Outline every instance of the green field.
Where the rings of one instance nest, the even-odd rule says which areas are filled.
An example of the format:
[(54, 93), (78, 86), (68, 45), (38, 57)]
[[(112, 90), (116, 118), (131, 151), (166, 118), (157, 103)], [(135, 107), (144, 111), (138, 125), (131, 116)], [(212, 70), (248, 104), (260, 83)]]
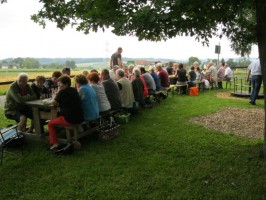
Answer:
[[(206, 115), (228, 107), (251, 108), (247, 99), (225, 99), (216, 97), (216, 93), (221, 90), (203, 91), (196, 97), (178, 95), (170, 96), (152, 109), (142, 110), (135, 116), (131, 117), (129, 124), (121, 126), (121, 136), (112, 141), (104, 142), (86, 139), (82, 140), (82, 149), (74, 152), (72, 156), (56, 156), (47, 151), (48, 144), (43, 142), (36, 142), (26, 143), (24, 156), (8, 156), (0, 168), (0, 186), (1, 199), (117, 199), (242, 199), (266, 199), (266, 161), (258, 157), (263, 144), (261, 139), (252, 140), (237, 136), (232, 133), (225, 134), (190, 122), (191, 117)], [(1, 113), (0, 118), (1, 127), (11, 123)], [(264, 108), (263, 100), (258, 100), (257, 107)]]

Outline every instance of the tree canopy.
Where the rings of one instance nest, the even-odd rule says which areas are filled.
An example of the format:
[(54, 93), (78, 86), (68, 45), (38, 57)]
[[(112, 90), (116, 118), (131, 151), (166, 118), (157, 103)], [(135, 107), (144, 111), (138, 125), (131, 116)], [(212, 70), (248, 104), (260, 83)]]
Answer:
[(100, 29), (112, 28), (112, 32), (119, 36), (132, 35), (136, 36), (141, 40), (145, 40), (158, 41), (172, 38), (178, 35), (195, 36), (196, 40), (208, 45), (209, 38), (214, 36), (221, 37), (225, 34), (232, 42), (231, 48), (238, 54), (249, 54), (251, 50), (251, 46), (257, 42), (256, 37), (256, 29), (255, 6), (254, 2), (249, 0), (234, 0), (230, 1), (224, 0), (139, 0), (132, 1), (114, 0), (56, 0), (50, 1), (44, 0), (40, 0), (43, 4), (43, 8), (36, 14), (31, 17), (34, 21), (45, 27), (47, 20), (49, 20), (56, 23), (58, 28), (64, 29), (68, 25), (75, 27), (79, 31), (83, 31), (86, 35), (92, 31), (96, 32)]

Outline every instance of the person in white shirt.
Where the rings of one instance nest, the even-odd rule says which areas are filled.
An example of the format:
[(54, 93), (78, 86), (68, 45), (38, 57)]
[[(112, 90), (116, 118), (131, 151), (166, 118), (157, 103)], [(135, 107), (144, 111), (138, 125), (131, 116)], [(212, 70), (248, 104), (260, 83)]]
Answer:
[(250, 95), (250, 99), (249, 103), (252, 105), (256, 105), (256, 100), (258, 96), (262, 82), (262, 75), (260, 62), (259, 57), (258, 59), (252, 62), (248, 67), (248, 72), (246, 80), (248, 83), (250, 75), (252, 76), (251, 79), (252, 91)]
[(224, 68), (225, 66), (225, 70), (224, 79), (228, 82), (229, 82), (233, 76), (233, 72), (230, 67), (226, 62), (225, 64)]

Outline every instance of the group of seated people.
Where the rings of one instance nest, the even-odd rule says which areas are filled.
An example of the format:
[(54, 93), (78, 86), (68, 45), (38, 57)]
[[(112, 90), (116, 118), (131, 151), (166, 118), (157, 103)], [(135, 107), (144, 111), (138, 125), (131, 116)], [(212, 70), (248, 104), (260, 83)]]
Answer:
[(146, 108), (152, 106), (151, 101), (149, 97), (159, 91), (169, 87), (169, 80), (168, 73), (162, 69), (162, 64), (158, 63), (155, 67), (150, 67), (148, 72), (144, 67), (136, 67), (131, 71), (115, 66), (111, 70), (105, 69), (99, 73), (95, 70), (74, 76), (74, 81), (71, 81), (70, 72), (69, 68), (59, 71), (54, 71), (51, 78), (47, 79), (41, 75), (36, 77), (35, 81), (29, 85), (29, 76), (25, 73), (20, 73), (16, 81), (12, 83), (6, 94), (6, 99), (4, 107), (4, 113), (7, 119), (11, 119), (16, 121), (18, 125), (18, 131), (23, 132), (33, 132), (33, 124), (26, 130), (27, 119), (33, 119), (32, 109), (24, 103), (31, 100), (48, 98), (52, 98), (52, 105), (58, 108), (58, 117), (48, 122), (48, 129), (51, 147), (52, 150), (58, 146), (57, 131), (57, 126), (67, 126), (80, 124), (84, 121), (92, 121), (97, 120), (100, 116), (107, 115), (112, 111), (118, 111), (123, 109), (129, 112), (133, 112), (136, 105)]
[[(222, 82), (223, 81), (230, 82), (231, 79), (233, 75), (233, 73), (231, 69), (227, 63), (221, 62), (219, 67), (218, 70), (213, 62), (208, 62), (206, 66), (207, 67), (202, 70), (200, 69), (199, 64), (196, 60), (191, 67), (189, 72), (187, 72), (186, 68), (186, 64), (169, 62), (167, 67), (165, 68), (168, 73), (171, 77), (171, 81), (170, 79), (171, 84), (188, 84), (189, 87), (194, 86), (196, 82), (201, 84), (203, 89), (209, 88), (210, 85), (211, 89), (212, 89), (216, 87), (219, 89), (223, 89)], [(186, 91), (186, 87), (183, 87), (183, 93), (184, 95)]]

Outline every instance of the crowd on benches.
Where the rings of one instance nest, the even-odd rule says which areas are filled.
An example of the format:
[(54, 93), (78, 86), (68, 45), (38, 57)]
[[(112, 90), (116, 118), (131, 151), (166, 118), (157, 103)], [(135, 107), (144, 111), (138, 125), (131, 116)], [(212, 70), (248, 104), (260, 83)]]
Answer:
[[(148, 68), (132, 65), (119, 67), (117, 64), (109, 69), (104, 69), (99, 73), (97, 70), (85, 71), (81, 74), (74, 77), (74, 82), (70, 79), (71, 72), (70, 68), (65, 68), (61, 71), (54, 71), (51, 78), (47, 79), (41, 75), (36, 77), (35, 81), (31, 84), (28, 83), (29, 78), (26, 73), (20, 73), (16, 81), (12, 83), (6, 94), (6, 99), (4, 107), (4, 113), (6, 118), (14, 120), (18, 123), (18, 131), (24, 132), (26, 126), (27, 118), (33, 119), (32, 110), (24, 102), (37, 99), (52, 98), (52, 104), (58, 108), (58, 117), (49, 121), (48, 127), (51, 149), (58, 147), (57, 132), (56, 126), (67, 126), (76, 125), (86, 121), (95, 121), (101, 116), (120, 111), (122, 109), (127, 112), (134, 114), (136, 107), (149, 108), (153, 107), (154, 100), (156, 101), (167, 97), (164, 91), (168, 90), (171, 84), (179, 84), (186, 83), (192, 87), (197, 81), (202, 82), (206, 85), (208, 81), (211, 85), (217, 82), (219, 87), (221, 87), (220, 83), (224, 78), (230, 79), (231, 75), (228, 71), (229, 66), (223, 62), (218, 70), (214, 66), (212, 62), (209, 62), (206, 71), (200, 70), (199, 63), (195, 62), (188, 73), (186, 70), (186, 64), (169, 62), (166, 68), (163, 63), (159, 62)], [(32, 133), (34, 128), (32, 124), (27, 131)], [(185, 88), (182, 93), (185, 94)]]

